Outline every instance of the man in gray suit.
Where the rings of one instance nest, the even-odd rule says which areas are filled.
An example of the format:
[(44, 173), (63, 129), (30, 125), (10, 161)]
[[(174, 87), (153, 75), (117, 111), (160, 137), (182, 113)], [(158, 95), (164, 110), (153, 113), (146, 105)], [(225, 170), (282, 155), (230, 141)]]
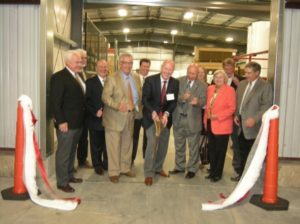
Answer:
[(238, 137), (240, 146), (241, 166), (240, 170), (238, 172), (238, 176), (231, 178), (232, 181), (239, 181), (244, 169), (247, 159), (249, 153), (257, 135), (259, 131), (261, 124), (262, 116), (267, 109), (272, 105), (273, 92), (270, 84), (259, 77), (261, 70), (261, 65), (255, 62), (249, 62), (245, 67), (245, 80), (241, 81), (238, 86), (236, 94), (237, 94), (237, 100), (236, 115), (233, 121), (239, 126)]
[(138, 90), (140, 89), (140, 82), (135, 79), (131, 74), (133, 59), (132, 55), (128, 54), (124, 54), (120, 56), (120, 71), (112, 75), (109, 75), (106, 80), (103, 91), (102, 96), (103, 103), (105, 104), (103, 114), (103, 125), (105, 129), (105, 136), (107, 149), (108, 163), (108, 172), (111, 182), (116, 183), (119, 181), (119, 175), (122, 174), (129, 177), (135, 177), (135, 174), (131, 170), (132, 145), (133, 135), (133, 130), (135, 113), (139, 110), (138, 106), (139, 96)]
[[(179, 78), (179, 95), (177, 103), (177, 107), (173, 113), (174, 137), (176, 154), (175, 155), (175, 169), (169, 173), (173, 174), (184, 173), (186, 168), (187, 172), (184, 178), (190, 179), (194, 177), (199, 167), (198, 163), (199, 159), (199, 148), (200, 138), (202, 127), (202, 115), (201, 108), (205, 105), (206, 101), (206, 96), (207, 86), (202, 82), (197, 79), (198, 70), (198, 66), (195, 64), (190, 64), (187, 69), (187, 75), (183, 77)], [(186, 167), (186, 142), (188, 142), (189, 150), (189, 160)]]

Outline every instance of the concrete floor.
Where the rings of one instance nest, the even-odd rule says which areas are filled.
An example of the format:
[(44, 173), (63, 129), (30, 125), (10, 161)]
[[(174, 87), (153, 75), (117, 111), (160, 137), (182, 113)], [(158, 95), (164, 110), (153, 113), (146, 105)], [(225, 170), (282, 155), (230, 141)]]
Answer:
[[(74, 194), (67, 194), (57, 190), (57, 194), (62, 197), (77, 196), (81, 198), (82, 202), (75, 211), (67, 212), (51, 209), (41, 207), (32, 203), (31, 200), (23, 201), (8, 201), (0, 200), (0, 224), (13, 224), (17, 223), (28, 224), (42, 224), (65, 223), (80, 224), (84, 223), (91, 224), (95, 223), (112, 224), (116, 223), (129, 224), (197, 224), (201, 223), (205, 224), (214, 223), (232, 224), (236, 223), (240, 224), (257, 223), (269, 224), (274, 223), (295, 224), (300, 222), (300, 189), (293, 187), (279, 187), (278, 194), (281, 198), (287, 199), (290, 203), (288, 211), (266, 211), (249, 203), (249, 198), (243, 202), (226, 209), (212, 212), (205, 212), (201, 210), (201, 203), (218, 199), (219, 192), (229, 196), (236, 184), (230, 181), (230, 176), (232, 176), (231, 159), (232, 149), (228, 150), (223, 179), (216, 183), (212, 183), (205, 179), (206, 172), (206, 168), (199, 170), (195, 178), (188, 180), (185, 179), (183, 174), (173, 175), (169, 178), (165, 178), (157, 177), (153, 186), (149, 187), (144, 185), (143, 166), (143, 160), (140, 151), (134, 167), (137, 177), (133, 178), (122, 176), (118, 184), (111, 183), (108, 179), (107, 173), (103, 176), (99, 176), (94, 173), (92, 169), (79, 169), (77, 173), (77, 177), (82, 177), (85, 181), (81, 184), (72, 184), (76, 190)], [(173, 140), (171, 137), (169, 150), (165, 165), (165, 171), (173, 169), (174, 163), (174, 149)], [(0, 189), (2, 190), (13, 186), (13, 178), (0, 177)], [(253, 189), (253, 193), (261, 193), (262, 188), (257, 186)], [(55, 178), (51, 177), (52, 186), (55, 187)], [(43, 184), (39, 184), (42, 193), (44, 189)]]

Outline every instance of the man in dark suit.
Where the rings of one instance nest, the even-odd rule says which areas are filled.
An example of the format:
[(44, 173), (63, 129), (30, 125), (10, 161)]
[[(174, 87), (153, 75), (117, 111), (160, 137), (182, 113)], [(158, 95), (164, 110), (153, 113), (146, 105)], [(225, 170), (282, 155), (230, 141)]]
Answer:
[(79, 53), (75, 51), (67, 51), (64, 59), (66, 67), (62, 70), (52, 75), (50, 82), (50, 97), (52, 109), (54, 115), (58, 144), (56, 154), (56, 168), (57, 188), (67, 192), (74, 192), (75, 190), (68, 183), (79, 183), (83, 180), (74, 177), (74, 164), (76, 149), (80, 136), (83, 124), (84, 108), (84, 98), (83, 81), (78, 74), (81, 71), (82, 65), (81, 57)]
[[(198, 163), (199, 159), (199, 146), (202, 127), (202, 108), (206, 103), (206, 99), (207, 85), (198, 79), (197, 76), (199, 72), (198, 65), (194, 64), (190, 64), (187, 69), (187, 75), (179, 78), (179, 94), (178, 99), (177, 106), (173, 114), (173, 127), (175, 147), (176, 151), (175, 158), (175, 169), (169, 172), (172, 174), (183, 173), (187, 170), (185, 178), (190, 179), (194, 177), (199, 167)], [(186, 149), (187, 143), (188, 141), (189, 153), (189, 159), (186, 165)]]
[(240, 178), (244, 170), (248, 155), (259, 131), (261, 124), (262, 117), (266, 110), (270, 108), (272, 104), (273, 93), (272, 88), (270, 84), (259, 77), (261, 70), (261, 65), (255, 62), (249, 62), (245, 67), (245, 76), (246, 80), (241, 81), (238, 86), (236, 93), (237, 99), (236, 115), (233, 121), (239, 126), (238, 135), (240, 149), (241, 163), (241, 167), (238, 172), (238, 176), (231, 178), (232, 181), (238, 181)]
[(86, 81), (86, 108), (88, 112), (87, 119), (87, 125), (89, 129), (90, 138), (90, 142), (92, 162), (95, 172), (100, 175), (103, 175), (105, 169), (107, 171), (107, 158), (105, 138), (105, 133), (104, 128), (102, 124), (102, 119), (104, 104), (102, 101), (102, 93), (104, 85), (105, 80), (108, 73), (108, 65), (106, 60), (103, 59), (98, 61), (96, 67), (97, 75), (91, 78)]
[[(163, 171), (163, 164), (167, 153), (170, 131), (172, 124), (172, 113), (176, 107), (179, 88), (179, 81), (170, 76), (174, 73), (175, 63), (171, 60), (165, 60), (162, 64), (160, 73), (147, 78), (143, 87), (143, 92), (142, 101), (144, 106), (143, 115), (143, 125), (146, 130), (147, 140), (147, 144), (144, 167), (145, 183), (148, 187), (152, 185), (154, 175), (157, 174), (164, 177), (168, 177), (169, 175)], [(155, 136), (156, 130), (154, 122), (161, 122), (164, 127), (160, 134), (159, 139)]]
[[(138, 113), (137, 112), (135, 117), (134, 124), (133, 142), (132, 159), (132, 164), (134, 164), (134, 160), (135, 160), (138, 148), (138, 146), (140, 131), (142, 124), (142, 104), (140, 99), (139, 104), (139, 108), (141, 108)], [(140, 67), (138, 72), (133, 74), (140, 82), (140, 87), (139, 92), (142, 92), (142, 87), (148, 74), (150, 69), (151, 62), (150, 60), (146, 58), (142, 58), (140, 61)], [(146, 149), (147, 141), (145, 129), (144, 128), (143, 143), (143, 147), (142, 145), (143, 153), (143, 158), (145, 157), (145, 153)]]
[[(222, 65), (223, 69), (225, 72), (228, 78), (227, 84), (232, 87), (236, 90), (239, 83), (242, 79), (238, 74), (235, 74), (235, 61), (231, 58), (227, 58), (223, 61)], [(238, 173), (241, 167), (241, 162), (239, 145), (238, 136), (238, 127), (233, 121), (233, 131), (231, 135), (233, 154), (232, 165), (236, 173)]]

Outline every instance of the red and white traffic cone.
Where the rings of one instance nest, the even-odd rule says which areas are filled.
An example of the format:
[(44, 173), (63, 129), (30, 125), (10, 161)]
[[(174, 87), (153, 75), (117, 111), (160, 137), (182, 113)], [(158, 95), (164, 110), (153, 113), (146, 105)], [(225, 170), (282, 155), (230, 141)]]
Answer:
[(2, 198), (5, 200), (25, 200), (29, 199), (29, 196), (26, 188), (23, 181), (23, 159), (25, 143), (24, 138), (25, 140), (25, 133), (23, 115), (23, 109), (20, 102), (18, 102), (17, 114), (16, 131), (16, 139), (15, 154), (14, 175), (14, 187), (9, 188), (2, 191), (1, 190)]
[[(274, 119), (270, 120), (270, 126), (269, 128), (268, 143), (266, 161), (266, 166), (264, 180), (264, 188), (263, 195), (253, 195), (250, 201), (251, 203), (260, 207), (266, 210), (288, 210), (289, 202), (287, 200), (277, 197), (278, 183), (278, 147), (279, 125), (279, 117)], [(277, 106), (273, 106), (272, 110), (277, 109)]]

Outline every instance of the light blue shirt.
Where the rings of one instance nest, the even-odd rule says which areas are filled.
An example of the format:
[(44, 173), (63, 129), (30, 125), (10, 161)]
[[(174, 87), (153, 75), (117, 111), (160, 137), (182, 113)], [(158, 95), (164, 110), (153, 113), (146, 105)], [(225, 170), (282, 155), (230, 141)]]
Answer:
[(127, 81), (129, 78), (132, 93), (133, 95), (133, 101), (134, 105), (137, 105), (138, 99), (138, 95), (136, 87), (133, 79), (131, 75), (127, 75), (123, 73), (122, 74), (122, 78), (123, 76), (124, 83), (126, 87), (127, 90)]

